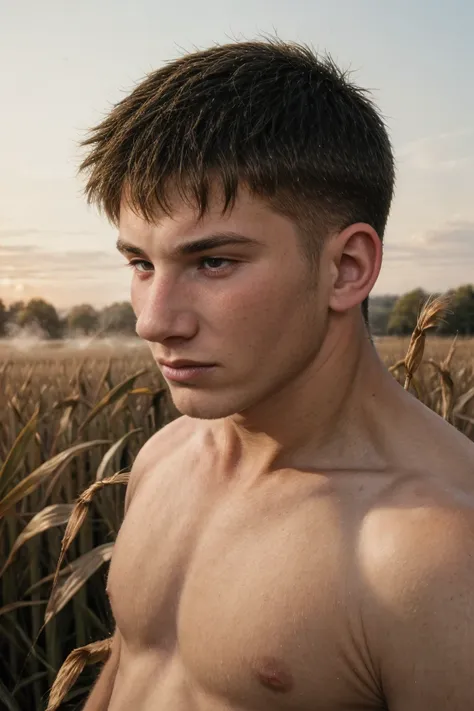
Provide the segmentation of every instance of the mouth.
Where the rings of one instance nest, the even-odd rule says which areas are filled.
[[[171,380],[177,382],[184,382],[192,380],[209,373],[217,367],[211,364],[209,365],[195,364],[177,367],[171,367],[165,364],[161,364],[162,373],[167,380]]]
[[[177,369],[183,367],[189,368],[194,367],[210,367],[216,364],[211,364],[182,359],[178,359],[174,361],[158,360],[158,362],[161,366],[165,366],[169,368]]]

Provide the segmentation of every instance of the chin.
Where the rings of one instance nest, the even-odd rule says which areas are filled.
[[[174,406],[181,414],[195,419],[212,420],[222,419],[231,416],[235,414],[244,407],[241,403],[226,402],[218,397],[207,397],[203,393],[189,391],[186,393],[178,393],[171,391],[171,395]]]

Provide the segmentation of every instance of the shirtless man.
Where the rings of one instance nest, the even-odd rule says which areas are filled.
[[[119,228],[118,247],[132,267],[131,301],[137,315],[137,334],[148,343],[181,416],[151,437],[136,457],[126,497],[126,513],[111,563],[107,587],[116,624],[110,656],[85,706],[85,711],[370,711],[467,711],[474,708],[474,444],[401,388],[380,360],[367,332],[367,298],[381,269],[382,239],[393,193],[394,169],[389,137],[374,105],[331,64],[300,46],[271,41],[230,44],[184,56],[148,76],[91,134],[83,170],[89,171],[87,193]],[[163,364],[187,359],[209,367],[175,370]]]

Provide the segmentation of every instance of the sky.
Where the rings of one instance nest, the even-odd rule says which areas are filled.
[[[124,260],[115,250],[116,230],[84,202],[82,180],[76,176],[81,154],[78,144],[92,127],[149,72],[187,52],[230,41],[248,40],[268,35],[310,44],[317,52],[328,52],[341,68],[351,70],[354,81],[370,90],[387,123],[397,162],[397,180],[395,196],[384,240],[384,264],[373,294],[400,293],[419,286],[429,291],[440,291],[474,281],[474,46],[474,4],[469,0],[399,0],[395,3],[381,0],[212,0],[169,2],[149,0],[0,0],[0,297],[5,303],[42,297],[64,310],[77,303],[90,303],[98,307],[130,298],[130,271],[122,268]]]

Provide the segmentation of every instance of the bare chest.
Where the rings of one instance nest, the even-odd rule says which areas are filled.
[[[336,498],[305,484],[283,486],[277,481],[265,483],[251,491],[214,496],[185,476],[182,486],[161,487],[160,493],[142,488],[130,509],[119,536],[110,571],[109,583],[115,620],[130,650],[153,649],[171,653],[178,649],[185,667],[201,688],[241,706],[272,704],[272,708],[314,709],[314,699],[322,695],[328,708],[343,708],[346,703],[363,703],[366,708],[378,708],[373,680],[367,670],[357,609],[357,585],[351,572],[353,536],[349,526],[340,525],[343,517]]]

